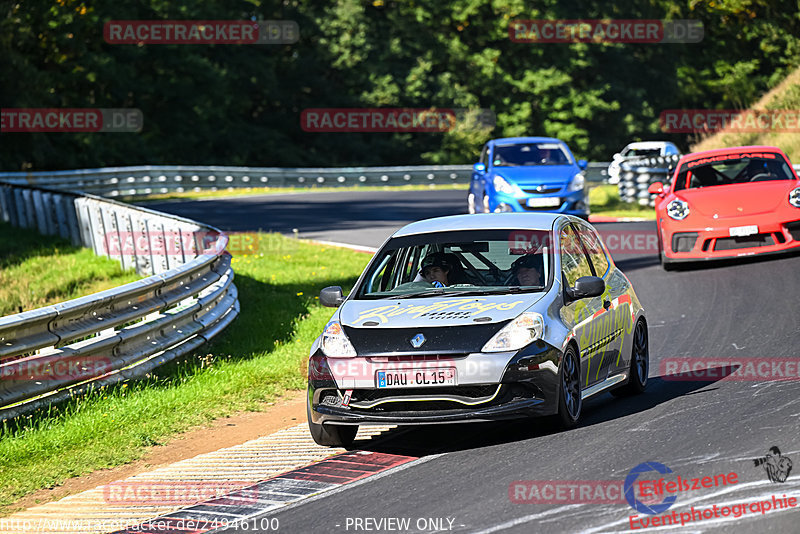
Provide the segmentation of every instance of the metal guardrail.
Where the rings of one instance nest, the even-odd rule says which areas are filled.
[[[441,165],[435,166],[312,168],[203,167],[179,166],[144,166],[45,172],[0,172],[0,179],[9,183],[40,186],[63,190],[76,190],[108,197],[135,197],[176,192],[262,187],[327,187],[363,185],[368,186],[418,184],[468,184],[472,174],[472,165]],[[589,164],[585,172],[588,182],[601,182],[606,176],[607,163],[595,162]]]
[[[91,247],[96,253],[117,259],[126,268],[134,268],[146,278],[109,290],[54,305],[0,318],[0,419],[15,417],[47,404],[82,392],[91,386],[106,385],[145,374],[155,367],[192,351],[224,329],[239,314],[239,303],[229,256],[225,251],[228,237],[216,228],[186,219],[93,196],[0,182],[0,219],[18,227],[36,228],[41,233],[69,238],[73,244]]]
[[[76,245],[89,247],[148,277],[134,283],[59,304],[0,318],[0,419],[14,417],[98,385],[105,385],[144,374],[159,365],[191,351],[218,333],[238,315],[239,304],[229,257],[224,252],[228,237],[215,228],[194,221],[108,200],[102,197],[139,197],[157,193],[261,187],[290,187],[469,183],[472,173],[472,165],[335,168],[281,168],[146,166],[47,172],[0,172],[0,219],[17,227],[34,228],[45,235],[60,235]],[[585,173],[589,182],[603,181],[608,163],[590,163]]]
[[[649,193],[648,189],[651,184],[656,182],[669,183],[671,171],[681,156],[666,156],[654,158],[645,158],[638,160],[631,160],[623,162],[620,167],[620,180],[618,186],[620,200],[627,202],[631,202],[654,207],[657,196]],[[800,173],[800,165],[794,165],[795,172]]]

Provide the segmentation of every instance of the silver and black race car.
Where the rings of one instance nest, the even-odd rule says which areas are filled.
[[[629,279],[617,268],[593,226],[574,216],[549,213],[517,213],[443,217],[412,223],[393,234],[376,253],[347,298],[340,287],[325,287],[319,297],[324,306],[339,307],[311,348],[308,370],[308,422],[314,440],[321,445],[348,446],[362,424],[422,424],[495,420],[555,414],[565,428],[577,424],[584,399],[609,389],[615,395],[643,392],[647,383],[649,363],[647,321]]]

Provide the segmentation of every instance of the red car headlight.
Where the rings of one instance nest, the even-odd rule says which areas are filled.
[[[796,208],[800,208],[800,187],[797,187],[790,192],[789,197],[789,203]]]

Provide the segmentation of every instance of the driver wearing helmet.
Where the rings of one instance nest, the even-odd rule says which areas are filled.
[[[424,279],[435,287],[445,287],[449,285],[448,277],[454,271],[454,266],[445,253],[440,252],[436,252],[427,255],[422,261],[421,270],[421,274]]]

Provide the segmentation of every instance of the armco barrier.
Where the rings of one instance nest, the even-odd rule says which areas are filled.
[[[155,367],[193,350],[225,328],[239,314],[239,304],[229,255],[225,251],[228,237],[215,228],[193,221],[89,195],[0,182],[0,220],[18,227],[34,228],[43,234],[58,235],[118,260],[126,268],[134,268],[146,278],[120,287],[54,305],[0,318],[0,419],[15,417],[52,402],[82,392],[89,386],[106,385],[145,374]],[[133,247],[118,242],[114,247],[109,241],[136,234],[137,238]],[[176,240],[171,246],[164,246],[169,239]],[[115,248],[125,253],[109,254]]]
[[[647,190],[652,183],[659,182],[666,184],[671,180],[671,174],[680,156],[666,156],[661,157],[627,161],[621,164],[620,173],[620,180],[618,186],[620,199],[624,202],[633,202],[643,205],[655,206],[656,195],[650,194]],[[800,165],[794,165],[794,170],[800,172]]]
[[[0,180],[10,183],[32,185],[61,190],[77,190],[107,197],[134,197],[175,192],[230,189],[254,187],[328,187],[361,185],[372,186],[416,184],[468,184],[472,175],[472,165],[444,165],[434,166],[319,168],[196,167],[188,166],[145,166],[45,172],[0,172]],[[608,163],[589,163],[585,173],[588,182],[600,182],[605,178]]]

